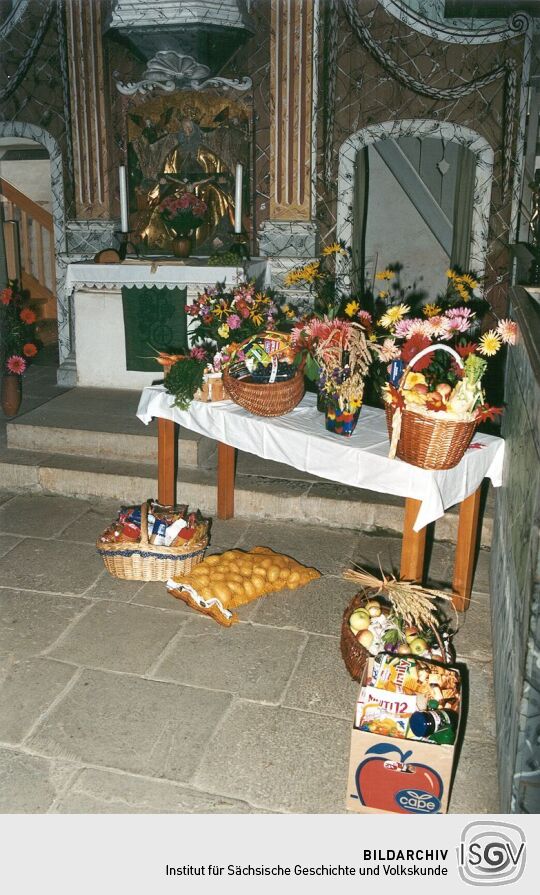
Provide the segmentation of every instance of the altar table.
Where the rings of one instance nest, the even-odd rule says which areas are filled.
[[[220,519],[233,518],[234,512],[235,448],[267,459],[277,461],[323,478],[351,486],[404,497],[405,507],[400,573],[401,578],[420,582],[423,574],[427,526],[443,515],[446,509],[456,504],[460,505],[454,572],[452,588],[454,605],[463,612],[469,605],[478,536],[481,482],[488,476],[495,487],[502,484],[504,442],[500,438],[484,434],[476,434],[462,461],[451,470],[424,470],[388,456],[389,445],[384,411],[366,406],[362,408],[357,428],[350,438],[326,432],[324,416],[316,410],[316,397],[308,393],[294,410],[281,417],[266,418],[254,416],[231,401],[208,403],[193,401],[186,412],[174,407],[172,398],[162,386],[151,386],[143,390],[136,415],[146,424],[153,418],[158,418],[158,499],[165,504],[175,503],[177,464],[177,424],[218,441],[217,514]]]

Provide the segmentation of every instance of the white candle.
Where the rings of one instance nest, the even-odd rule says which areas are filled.
[[[235,205],[234,228],[234,232],[238,234],[242,233],[242,192],[243,168],[241,164],[236,164],[235,187]]]
[[[121,226],[121,232],[126,233],[129,231],[128,214],[127,182],[126,167],[122,165],[119,168],[119,190],[120,204]]]

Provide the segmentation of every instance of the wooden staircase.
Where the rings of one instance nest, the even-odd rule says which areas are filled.
[[[41,206],[21,192],[8,181],[0,177],[0,198],[3,208],[3,221],[8,277],[19,281],[23,288],[29,292],[36,311],[38,322],[37,328],[40,337],[46,345],[57,340],[57,323],[54,231],[52,215]]]

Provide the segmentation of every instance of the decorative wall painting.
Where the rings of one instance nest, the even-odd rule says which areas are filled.
[[[160,203],[169,196],[179,197],[185,192],[192,192],[208,206],[205,221],[193,232],[193,254],[205,256],[227,248],[233,240],[235,205],[235,179],[236,165],[241,163],[244,172],[242,202],[244,217],[249,213],[249,150],[252,112],[249,101],[232,99],[213,89],[194,91],[183,91],[130,105],[127,110],[128,168],[130,219],[130,230],[143,255],[171,255],[174,235],[166,226],[158,210]]]

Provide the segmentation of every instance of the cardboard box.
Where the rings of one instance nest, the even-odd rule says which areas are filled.
[[[389,737],[352,728],[346,808],[355,812],[367,813],[443,814],[447,811],[454,759],[455,745],[443,745],[412,739]],[[370,671],[366,670],[366,680]]]

